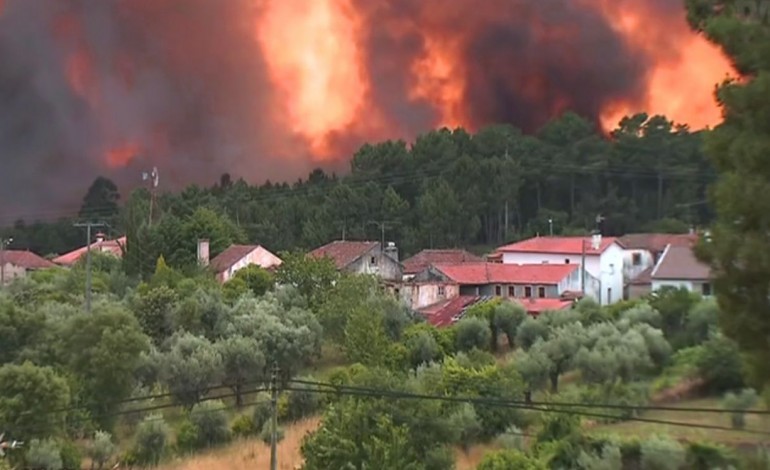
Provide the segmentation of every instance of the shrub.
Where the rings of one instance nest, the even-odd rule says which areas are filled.
[[[455,456],[451,447],[445,446],[428,449],[424,457],[424,462],[423,462],[425,470],[455,470]]]
[[[112,437],[110,433],[102,431],[97,431],[92,441],[88,447],[88,455],[97,469],[102,469],[112,458],[116,452],[117,448],[115,444],[112,441]]]
[[[743,364],[737,344],[731,340],[721,335],[715,335],[705,343],[697,363],[699,374],[705,381],[709,389],[715,392],[720,392],[742,388],[744,384],[743,373]]]
[[[485,350],[489,348],[491,337],[491,333],[487,322],[479,318],[462,318],[454,327],[456,330],[456,342],[458,351],[469,351],[475,348]]]
[[[413,369],[422,364],[436,361],[440,359],[443,353],[438,343],[435,339],[429,332],[422,331],[413,335],[406,339],[406,347],[408,351],[410,365]]]
[[[687,468],[700,469],[719,469],[738,468],[738,463],[729,450],[720,446],[703,443],[692,443],[687,450],[687,459],[686,457]]]
[[[168,426],[161,415],[150,415],[143,420],[138,427],[134,452],[135,462],[141,465],[157,465],[161,460],[167,450],[168,442],[169,430]]]
[[[757,404],[759,400],[758,396],[755,390],[751,389],[745,389],[737,393],[728,392],[723,399],[723,405],[725,409],[734,410],[731,414],[731,420],[733,428],[738,429],[743,429],[745,426],[745,411],[751,408]]]
[[[264,424],[260,434],[260,438],[265,444],[270,445],[272,440],[272,424],[270,420]],[[278,442],[282,441],[284,437],[284,432],[283,428],[279,426],[276,431],[276,437]]]
[[[189,453],[199,449],[199,440],[197,428],[188,418],[179,425],[176,436],[176,444],[177,450],[181,453]]]
[[[303,418],[311,415],[315,413],[319,410],[320,404],[321,394],[317,392],[318,387],[313,385],[296,383],[292,385],[294,388],[287,393],[287,409],[284,415],[285,419],[292,421],[296,421]],[[314,378],[310,377],[302,380],[309,382],[313,382]]]
[[[598,453],[581,451],[577,461],[578,467],[585,470],[621,470],[623,467],[623,463],[620,449],[616,444],[610,443],[606,443]]]
[[[33,470],[62,470],[64,467],[59,447],[56,442],[50,439],[41,440],[37,439],[33,439],[29,444],[29,449],[26,456],[26,468]]]
[[[272,413],[270,397],[267,393],[260,393],[257,398],[252,417],[252,421],[255,432],[260,431],[265,423],[269,421]]]
[[[506,450],[489,453],[487,453],[478,466],[476,470],[508,470],[512,469],[521,470],[545,470],[547,467],[541,462],[518,451],[510,450]]]
[[[476,413],[474,408],[471,404],[465,403],[460,406],[458,410],[449,417],[448,426],[457,431],[457,443],[466,451],[479,437],[483,431],[481,423]]]
[[[247,437],[253,435],[258,428],[255,428],[253,418],[249,416],[245,415],[239,415],[234,421],[231,427],[231,431],[234,436],[239,437]]]
[[[58,443],[63,466],[64,469],[76,469],[81,468],[82,462],[82,454],[79,448],[75,444],[75,443],[69,440],[63,440]]]
[[[196,427],[197,441],[197,447],[200,448],[210,447],[227,442],[230,438],[230,434],[227,415],[224,408],[224,404],[219,400],[202,402],[194,406],[190,414],[190,422]]]
[[[671,439],[662,437],[653,437],[641,443],[641,462],[643,470],[678,470],[685,464],[685,450],[680,443]]]

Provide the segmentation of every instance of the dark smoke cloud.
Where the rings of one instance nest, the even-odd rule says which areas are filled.
[[[254,21],[262,0],[6,0],[0,23],[0,225],[17,215],[29,219],[54,216],[77,206],[88,184],[100,173],[115,179],[125,191],[141,184],[139,174],[157,164],[167,189],[191,182],[210,183],[225,171],[252,181],[293,179],[306,174],[314,165],[305,144],[282,124],[255,38]],[[424,53],[426,35],[456,45],[453,52],[465,64],[460,72],[465,83],[463,109],[474,128],[491,122],[509,122],[531,132],[567,108],[597,120],[604,105],[620,100],[629,101],[643,97],[649,58],[612,30],[596,6],[604,1],[622,9],[625,0],[351,0],[363,16],[367,40],[363,46],[372,87],[369,105],[381,111],[391,137],[407,139],[438,124],[439,114],[430,103],[417,101],[409,95],[412,62]],[[96,81],[85,98],[74,92],[67,79],[67,61],[85,44]],[[104,158],[107,149],[126,142],[140,143],[144,150],[126,169],[111,169]],[[342,155],[347,155],[367,137],[351,131],[330,136]],[[669,0],[646,0],[645,7],[673,17],[681,6]],[[649,38],[665,49],[661,35]],[[338,161],[331,168],[345,168]]]

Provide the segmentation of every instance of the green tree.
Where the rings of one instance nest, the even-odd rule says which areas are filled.
[[[490,453],[487,453],[477,467],[477,470],[509,470],[513,469],[530,470],[545,470],[549,467],[533,458],[529,457],[520,451],[514,450],[504,450]]]
[[[369,366],[385,365],[388,360],[388,353],[391,343],[386,334],[383,323],[382,318],[371,312],[363,309],[359,309],[351,313],[344,332],[345,337],[343,347],[346,356],[351,362],[363,364]]]
[[[254,338],[239,336],[231,336],[214,343],[221,357],[224,371],[223,376],[223,384],[231,388],[235,395],[237,407],[241,407],[243,403],[243,392],[248,385],[265,380],[266,360],[264,354],[261,350],[259,342]]]
[[[479,318],[471,318],[462,319],[453,326],[456,330],[457,351],[469,351],[475,348],[483,350],[489,349],[491,333],[487,322]]]
[[[196,404],[207,390],[221,382],[224,374],[222,356],[212,343],[205,338],[197,337],[189,333],[177,333],[170,340],[170,350],[162,356],[161,379],[177,402],[191,409]]]
[[[146,335],[152,338],[155,344],[160,345],[173,334],[173,314],[177,307],[177,303],[179,299],[175,291],[165,285],[161,285],[139,293],[133,307],[134,313]]]
[[[111,220],[118,215],[119,210],[118,203],[120,197],[117,186],[110,180],[101,176],[96,178],[86,193],[79,212],[79,217],[83,219],[94,221]]]
[[[272,274],[260,266],[252,264],[236,272],[234,277],[241,279],[244,281],[254,295],[258,297],[273,289],[275,282]]]
[[[88,448],[88,455],[92,462],[92,469],[102,470],[106,464],[110,461],[117,451],[117,447],[113,442],[110,433],[102,431],[97,431],[95,434],[93,439]]]
[[[64,466],[59,447],[55,441],[51,439],[40,440],[38,439],[32,439],[29,444],[29,448],[25,458],[27,468],[35,470],[62,470]]]
[[[281,253],[282,263],[276,273],[276,281],[280,284],[293,286],[310,302],[311,308],[319,305],[325,295],[340,277],[334,262],[327,258],[312,258],[301,252]]]
[[[138,426],[136,434],[134,453],[137,461],[140,465],[151,466],[157,466],[160,462],[167,450],[170,432],[168,426],[161,415],[149,415]]]
[[[63,426],[63,415],[54,411],[68,407],[70,400],[70,393],[67,383],[51,367],[38,367],[28,361],[21,365],[7,364],[0,367],[0,428],[8,430],[14,434],[10,437],[22,440],[31,437],[45,437],[61,433]]]
[[[83,402],[103,429],[111,429],[119,402],[129,396],[135,383],[134,375],[141,363],[141,354],[149,350],[149,341],[132,314],[118,305],[97,302],[92,313],[82,312],[66,320],[62,326],[60,356],[73,374],[78,378],[77,382]]]

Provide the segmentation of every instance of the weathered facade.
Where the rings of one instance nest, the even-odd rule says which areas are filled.
[[[380,242],[366,241],[335,241],[311,251],[309,255],[314,257],[331,259],[339,270],[351,274],[373,275],[387,281],[400,282],[403,277],[403,268],[398,259],[398,253],[396,248],[393,244],[388,245],[383,249]]]

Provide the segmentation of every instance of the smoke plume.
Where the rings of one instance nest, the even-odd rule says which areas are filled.
[[[0,226],[19,218],[47,218],[74,212],[89,181],[101,174],[115,179],[125,191],[141,184],[140,172],[159,167],[163,189],[192,182],[211,183],[224,171],[254,181],[295,179],[317,166],[343,170],[352,151],[364,141],[412,137],[437,126],[465,126],[472,130],[489,123],[508,122],[530,132],[566,110],[573,110],[610,129],[623,114],[641,111],[663,114],[696,127],[715,124],[720,116],[710,92],[731,68],[720,52],[687,29],[682,4],[667,0],[248,0],[0,0]]]

